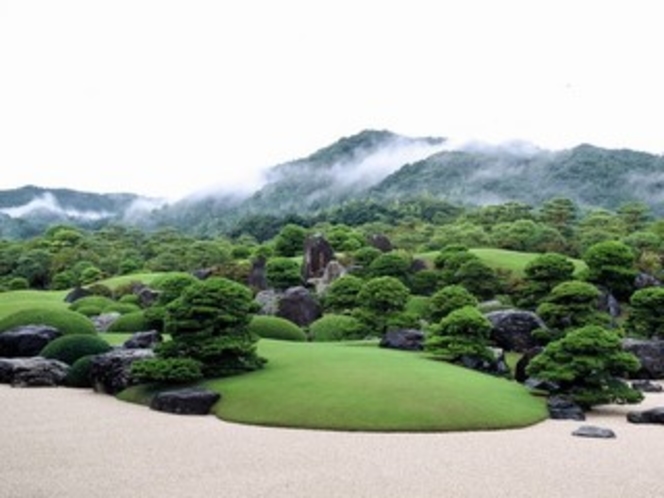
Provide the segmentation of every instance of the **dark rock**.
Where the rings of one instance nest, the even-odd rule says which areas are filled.
[[[585,414],[583,409],[577,404],[569,398],[562,396],[553,396],[548,398],[547,402],[550,418],[558,420],[578,420],[582,421],[585,420]]]
[[[169,391],[158,393],[151,401],[150,408],[154,410],[177,414],[208,415],[212,407],[221,397],[218,393],[204,389],[194,388],[186,388],[182,389]]]
[[[57,360],[42,358],[44,357],[32,357],[30,358],[0,358],[0,383],[9,383],[15,387],[49,387],[61,385],[68,372],[70,367],[66,364]]]
[[[647,273],[642,272],[637,275],[634,282],[635,289],[643,289],[643,288],[660,286],[663,284],[655,277]]]
[[[134,291],[134,294],[138,296],[141,307],[146,308],[152,306],[158,299],[160,295],[160,292],[149,288],[149,287],[144,286],[139,288]]]
[[[104,313],[100,315],[90,318],[98,332],[106,332],[109,328],[121,315],[119,312],[111,312],[107,313]]]
[[[648,410],[628,412],[627,416],[627,420],[632,423],[639,424],[664,424],[664,407],[659,407]]]
[[[379,344],[380,347],[385,348],[413,351],[419,351],[423,350],[424,346],[425,335],[422,331],[414,329],[400,329],[398,330],[391,330],[385,333]]]
[[[54,339],[62,335],[58,330],[50,326],[44,325],[25,325],[0,333],[0,357],[12,358],[19,357],[30,357],[39,355],[44,346]]]
[[[554,382],[533,377],[528,377],[524,382],[524,386],[532,390],[536,390],[550,392],[556,392],[560,389],[559,385]]]
[[[194,277],[200,280],[205,280],[214,274],[214,269],[212,268],[205,268],[201,269],[193,270],[192,274]]]
[[[265,315],[273,316],[277,314],[278,310],[278,303],[280,298],[280,294],[274,290],[270,289],[259,292],[255,297],[255,302],[259,305],[259,309],[258,314]]]
[[[84,297],[88,296],[93,295],[93,292],[87,289],[78,286],[68,293],[65,298],[65,302],[72,303]]]
[[[664,389],[662,385],[654,383],[648,380],[639,380],[631,382],[631,387],[636,390],[646,393],[661,393]]]
[[[305,282],[313,278],[321,278],[323,275],[327,266],[335,257],[334,251],[328,241],[321,234],[317,234],[306,238],[304,245],[304,255],[302,269],[302,277]]]
[[[489,360],[480,357],[468,355],[463,355],[458,362],[463,367],[489,374],[499,376],[507,376],[511,373],[506,363],[503,350],[496,348],[490,348],[493,354],[493,359]]]
[[[307,326],[322,316],[322,309],[320,304],[305,287],[294,287],[288,289],[280,296],[277,307],[277,316],[284,318],[302,327]]]
[[[526,372],[526,370],[531,360],[543,351],[542,347],[538,346],[530,349],[524,352],[522,356],[517,362],[515,366],[514,378],[517,382],[522,383],[526,382],[529,376]]]
[[[383,252],[389,252],[393,250],[393,246],[391,242],[388,237],[382,234],[374,234],[369,236],[367,240],[370,245],[378,249]]]
[[[547,328],[539,316],[532,312],[520,310],[502,310],[488,313],[485,315],[492,324],[491,339],[497,346],[508,351],[524,352],[537,346],[538,344],[532,334],[534,330]]]
[[[598,301],[598,310],[609,314],[612,318],[616,318],[620,316],[622,312],[620,304],[618,300],[606,289],[602,289]]]
[[[266,290],[268,286],[266,274],[266,258],[261,256],[255,259],[252,263],[252,267],[249,274],[248,279],[248,286],[256,290],[261,291]]]
[[[641,364],[641,369],[630,377],[637,379],[664,379],[664,340],[657,339],[647,340],[629,339],[623,339],[622,344],[624,350],[634,354],[639,360]]]
[[[416,273],[428,269],[427,263],[424,260],[420,259],[414,259],[411,263],[409,271],[412,273]]]
[[[603,428],[595,426],[581,426],[571,434],[574,436],[594,438],[599,438],[603,439],[616,438],[616,435],[613,430],[607,428]]]
[[[150,330],[152,331],[135,332],[128,340],[124,342],[123,347],[130,349],[139,349],[154,348],[157,344],[162,342],[162,336],[157,330]]]
[[[91,382],[95,391],[114,395],[132,384],[130,373],[131,364],[135,361],[154,357],[154,352],[150,349],[116,349],[106,353],[93,357],[90,367],[90,374]]]

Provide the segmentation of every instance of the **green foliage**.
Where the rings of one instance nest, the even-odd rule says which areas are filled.
[[[416,295],[411,295],[407,301],[405,311],[410,314],[414,315],[418,317],[424,317],[428,316],[429,307],[431,298],[426,296]]]
[[[186,273],[168,273],[156,279],[152,282],[152,287],[161,292],[158,299],[158,305],[165,305],[180,297],[184,289],[199,281],[193,275]]]
[[[589,272],[588,279],[592,282],[605,287],[619,299],[627,299],[632,292],[636,273],[634,269],[635,255],[631,248],[622,242],[612,240],[595,244],[586,251],[583,257],[588,266]]]
[[[310,334],[313,341],[321,342],[326,341],[337,341],[356,340],[365,337],[366,331],[362,323],[354,317],[346,315],[331,314],[327,314],[310,324],[309,329]]]
[[[136,361],[132,363],[130,373],[133,380],[142,383],[149,383],[154,382],[168,384],[175,384],[190,383],[203,378],[202,364],[200,362],[190,358],[149,358]]]
[[[435,357],[441,359],[449,361],[456,361],[466,356],[488,359],[492,359],[491,353],[488,348],[489,336],[492,326],[488,319],[474,306],[465,306],[450,313],[436,326],[432,326],[429,336],[425,344],[425,349]]]
[[[86,317],[76,312],[64,309],[28,308],[13,313],[0,320],[0,332],[24,325],[39,324],[48,325],[53,327],[60,331],[63,335],[78,334],[96,334],[94,323]]]
[[[120,315],[125,315],[131,313],[140,312],[141,308],[136,304],[126,303],[114,302],[110,304],[103,309],[103,312],[106,313],[116,312],[122,314]]]
[[[389,276],[397,278],[407,284],[409,276],[409,272],[411,261],[402,255],[396,252],[390,252],[388,253],[384,253],[375,258],[370,264],[368,269],[370,277],[380,277]]]
[[[425,269],[416,272],[410,276],[409,285],[412,293],[423,296],[431,296],[439,287],[442,280],[442,274],[437,270]]]
[[[517,303],[519,307],[523,308],[534,309],[551,291],[557,285],[563,282],[572,280],[575,269],[574,264],[566,257],[557,253],[545,253],[530,261],[525,268],[525,282],[518,291]]]
[[[305,333],[299,326],[288,320],[274,316],[267,316],[257,315],[252,317],[248,327],[250,333],[259,337],[264,338],[280,340],[297,341],[306,341],[307,337]]]
[[[119,297],[118,301],[119,303],[126,304],[132,304],[140,307],[140,297],[134,294],[126,294]]]
[[[48,343],[40,352],[40,356],[50,359],[55,359],[71,365],[77,360],[83,356],[101,354],[109,351],[111,347],[108,343],[99,337],[94,335],[84,334],[73,334],[59,337]]]
[[[303,254],[304,244],[307,234],[306,230],[302,227],[294,224],[286,224],[280,231],[274,240],[274,248],[276,256],[287,257],[291,257]]]
[[[73,311],[80,311],[82,308],[91,307],[97,308],[103,311],[106,307],[116,303],[115,301],[105,296],[94,295],[90,295],[79,299],[73,302],[69,305],[69,309]]]
[[[478,302],[477,298],[470,293],[466,288],[460,285],[451,285],[442,288],[432,296],[429,303],[429,307],[427,315],[432,321],[439,322],[453,311],[468,306],[477,306]]]
[[[363,268],[368,268],[374,260],[383,254],[380,250],[372,246],[366,246],[356,250],[353,254],[353,260],[355,264]]]
[[[358,295],[358,299],[362,307],[372,312],[379,314],[386,314],[403,311],[410,293],[407,287],[395,277],[386,276],[374,278],[364,283],[363,287]]]
[[[302,284],[301,268],[297,262],[289,258],[283,257],[276,257],[269,260],[266,265],[266,274],[268,285],[276,289],[283,290],[292,287],[298,286]]]
[[[90,374],[92,359],[97,355],[93,354],[89,354],[79,358],[73,363],[68,371],[64,380],[64,385],[68,387],[77,388],[88,388],[92,387],[92,382],[90,376]]]
[[[87,317],[94,317],[103,314],[103,309],[97,305],[91,304],[89,305],[81,306],[77,308],[76,312],[81,314]]]
[[[629,373],[636,372],[640,366],[639,361],[633,354],[623,351],[620,335],[599,326],[586,326],[570,332],[564,337],[547,345],[543,352],[532,360],[527,368],[528,375],[556,383],[560,388],[558,392],[570,395],[575,401],[586,409],[599,404],[616,403],[638,403],[643,399],[643,395],[630,387],[621,379]]]
[[[452,283],[459,284],[463,286],[480,299],[486,300],[491,298],[502,290],[501,284],[495,271],[479,259],[469,259],[467,262],[463,263],[453,275]]]
[[[323,304],[325,309],[329,311],[342,312],[348,311],[358,306],[358,296],[365,282],[360,278],[349,274],[341,277],[333,281],[327,289],[323,297]]]
[[[27,278],[21,277],[15,277],[11,279],[7,283],[8,290],[24,290],[28,289],[30,284]]]
[[[451,244],[442,248],[434,259],[434,264],[437,269],[447,269],[453,271],[457,269],[467,259],[463,259],[459,262],[449,262],[450,260],[457,261],[453,258],[462,253],[462,258],[472,258],[472,256],[468,256],[469,251],[467,246],[460,244]]]
[[[150,330],[149,324],[146,318],[144,311],[135,311],[122,315],[109,326],[108,332],[138,332]]]
[[[631,310],[625,326],[629,333],[637,336],[649,338],[653,337],[664,338],[664,288],[660,287],[651,287],[642,289],[636,291],[630,298]]]

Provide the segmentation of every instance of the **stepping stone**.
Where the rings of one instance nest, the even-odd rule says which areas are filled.
[[[613,430],[605,428],[594,426],[581,426],[571,434],[574,436],[605,439],[610,438],[616,438],[616,435]]]
[[[219,393],[199,388],[184,388],[177,390],[165,391],[157,394],[152,400],[150,408],[154,410],[159,411],[177,414],[192,415],[208,415],[212,407],[221,397]]]

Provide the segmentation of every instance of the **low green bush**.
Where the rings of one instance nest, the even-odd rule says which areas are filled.
[[[19,326],[34,324],[40,324],[52,326],[58,330],[64,335],[77,334],[88,334],[95,335],[96,331],[94,325],[90,319],[76,312],[69,310],[48,309],[42,308],[28,308],[11,314],[0,320],[0,332],[12,329]]]
[[[298,326],[288,320],[278,317],[257,315],[252,318],[249,324],[249,331],[257,336],[262,338],[295,341],[306,341],[307,338],[305,332]]]
[[[78,388],[89,388],[93,386],[90,378],[90,371],[92,360],[95,356],[95,354],[91,354],[80,357],[72,364],[64,380],[64,385],[69,387]]]
[[[351,316],[334,314],[327,314],[315,321],[309,326],[309,330],[312,340],[317,342],[330,341],[339,341],[360,339],[365,337],[365,328],[359,320]]]
[[[130,374],[132,379],[140,383],[155,382],[173,384],[195,382],[203,377],[202,367],[202,363],[196,360],[189,358],[150,358],[137,361],[132,364]]]
[[[58,360],[71,365],[84,356],[104,353],[109,351],[112,347],[105,341],[97,336],[82,334],[74,334],[60,337],[50,342],[41,351],[39,355],[45,358]]]
[[[103,313],[103,309],[101,307],[94,305],[88,305],[77,308],[76,312],[81,314],[87,317],[92,317],[97,316]]]
[[[69,309],[73,311],[80,311],[81,308],[92,306],[101,310],[104,310],[104,308],[115,303],[116,302],[109,298],[110,297],[95,295],[91,295],[79,299],[70,304]]]
[[[428,314],[431,298],[426,296],[416,295],[411,295],[408,299],[405,310],[407,312],[422,317],[426,316]]]
[[[132,304],[136,305],[140,307],[140,299],[137,295],[133,294],[123,294],[118,300],[118,302],[126,304]]]
[[[141,311],[141,307],[135,304],[127,303],[114,302],[103,309],[103,313],[107,313],[116,312],[122,315]]]
[[[137,332],[149,330],[150,328],[143,311],[136,311],[121,316],[111,324],[107,331],[108,332]]]

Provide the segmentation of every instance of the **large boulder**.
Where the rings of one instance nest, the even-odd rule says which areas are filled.
[[[304,255],[302,269],[302,275],[305,282],[312,278],[321,278],[323,275],[328,264],[335,258],[334,251],[328,241],[320,234],[317,234],[308,237],[305,241],[304,246]]]
[[[520,383],[524,383],[529,377],[526,371],[529,364],[531,360],[543,351],[543,349],[541,346],[537,346],[528,350],[524,352],[520,359],[517,362],[515,366],[514,377],[515,380]]]
[[[391,242],[388,237],[382,234],[372,234],[367,238],[367,242],[372,246],[378,249],[383,252],[389,252],[393,250],[393,246]]]
[[[129,349],[142,349],[153,348],[163,340],[162,336],[157,330],[152,330],[150,331],[136,332],[128,339],[123,343],[123,347]]]
[[[273,316],[277,314],[278,310],[278,305],[280,297],[280,293],[272,289],[266,289],[268,290],[261,291],[257,293],[254,299],[257,304],[258,304],[259,308],[258,314],[265,315]]]
[[[278,301],[276,316],[286,319],[302,327],[306,327],[322,316],[322,307],[316,298],[304,287],[299,286],[287,289],[280,297]]]
[[[46,325],[24,325],[0,333],[0,357],[11,358],[37,356],[46,345],[54,339],[62,335],[56,328]]]
[[[627,416],[627,420],[631,423],[640,424],[664,424],[664,406],[655,408],[643,411],[636,411],[628,412]]]
[[[612,319],[618,318],[622,312],[621,306],[619,302],[608,289],[601,289],[600,295],[598,299],[598,309],[603,312],[608,313]]]
[[[155,355],[152,349],[124,349],[120,348],[94,357],[91,361],[90,370],[90,375],[92,386],[95,391],[114,395],[131,385],[132,381],[130,374],[131,364],[135,361],[154,357]]]
[[[547,403],[550,418],[558,420],[574,420],[585,421],[585,412],[580,406],[570,399],[564,396],[556,395],[548,398]]]
[[[492,355],[492,359],[489,360],[472,355],[464,355],[457,361],[461,366],[488,374],[498,376],[505,377],[510,374],[510,370],[506,362],[504,352],[501,348],[490,348]]]
[[[327,265],[321,278],[317,278],[309,279],[308,283],[314,285],[316,292],[316,294],[320,296],[324,294],[332,282],[343,276],[347,273],[347,269],[340,263],[336,260],[332,260]]]
[[[646,393],[660,393],[664,391],[662,384],[654,383],[649,380],[636,380],[631,383],[631,388]]]
[[[158,393],[151,401],[150,408],[154,410],[176,414],[193,415],[205,415],[209,413],[213,405],[221,398],[220,394],[206,389],[196,388],[186,388]]]
[[[532,333],[538,329],[546,329],[546,326],[539,316],[532,312],[520,310],[501,310],[487,313],[486,316],[492,324],[491,339],[497,346],[505,350],[510,351],[524,352],[537,346],[538,344]]]
[[[252,266],[249,274],[247,282],[250,288],[260,291],[265,291],[268,287],[267,277],[266,270],[266,261],[267,261],[265,257],[258,257],[252,262]]]
[[[641,289],[649,287],[661,286],[663,284],[657,278],[652,275],[647,273],[641,272],[636,276],[634,281],[634,285],[636,289]]]
[[[641,364],[640,370],[632,375],[632,378],[639,379],[664,379],[664,340],[659,339],[645,340],[627,338],[622,340],[622,345],[624,350],[633,354],[638,358]]]
[[[391,330],[385,333],[379,344],[380,347],[385,348],[412,351],[421,351],[424,347],[425,336],[424,332],[414,329],[400,329],[396,330]]]
[[[15,387],[49,387],[61,385],[69,370],[69,365],[57,360],[40,357],[32,357],[30,358],[0,358],[0,383],[9,383]]]
[[[106,332],[110,327],[121,315],[119,312],[109,312],[107,313],[103,313],[99,315],[92,317],[91,318],[96,330],[99,332]]]
[[[158,291],[150,288],[146,286],[137,286],[134,290],[134,295],[138,296],[140,305],[143,309],[151,306],[158,300],[161,293]]]

